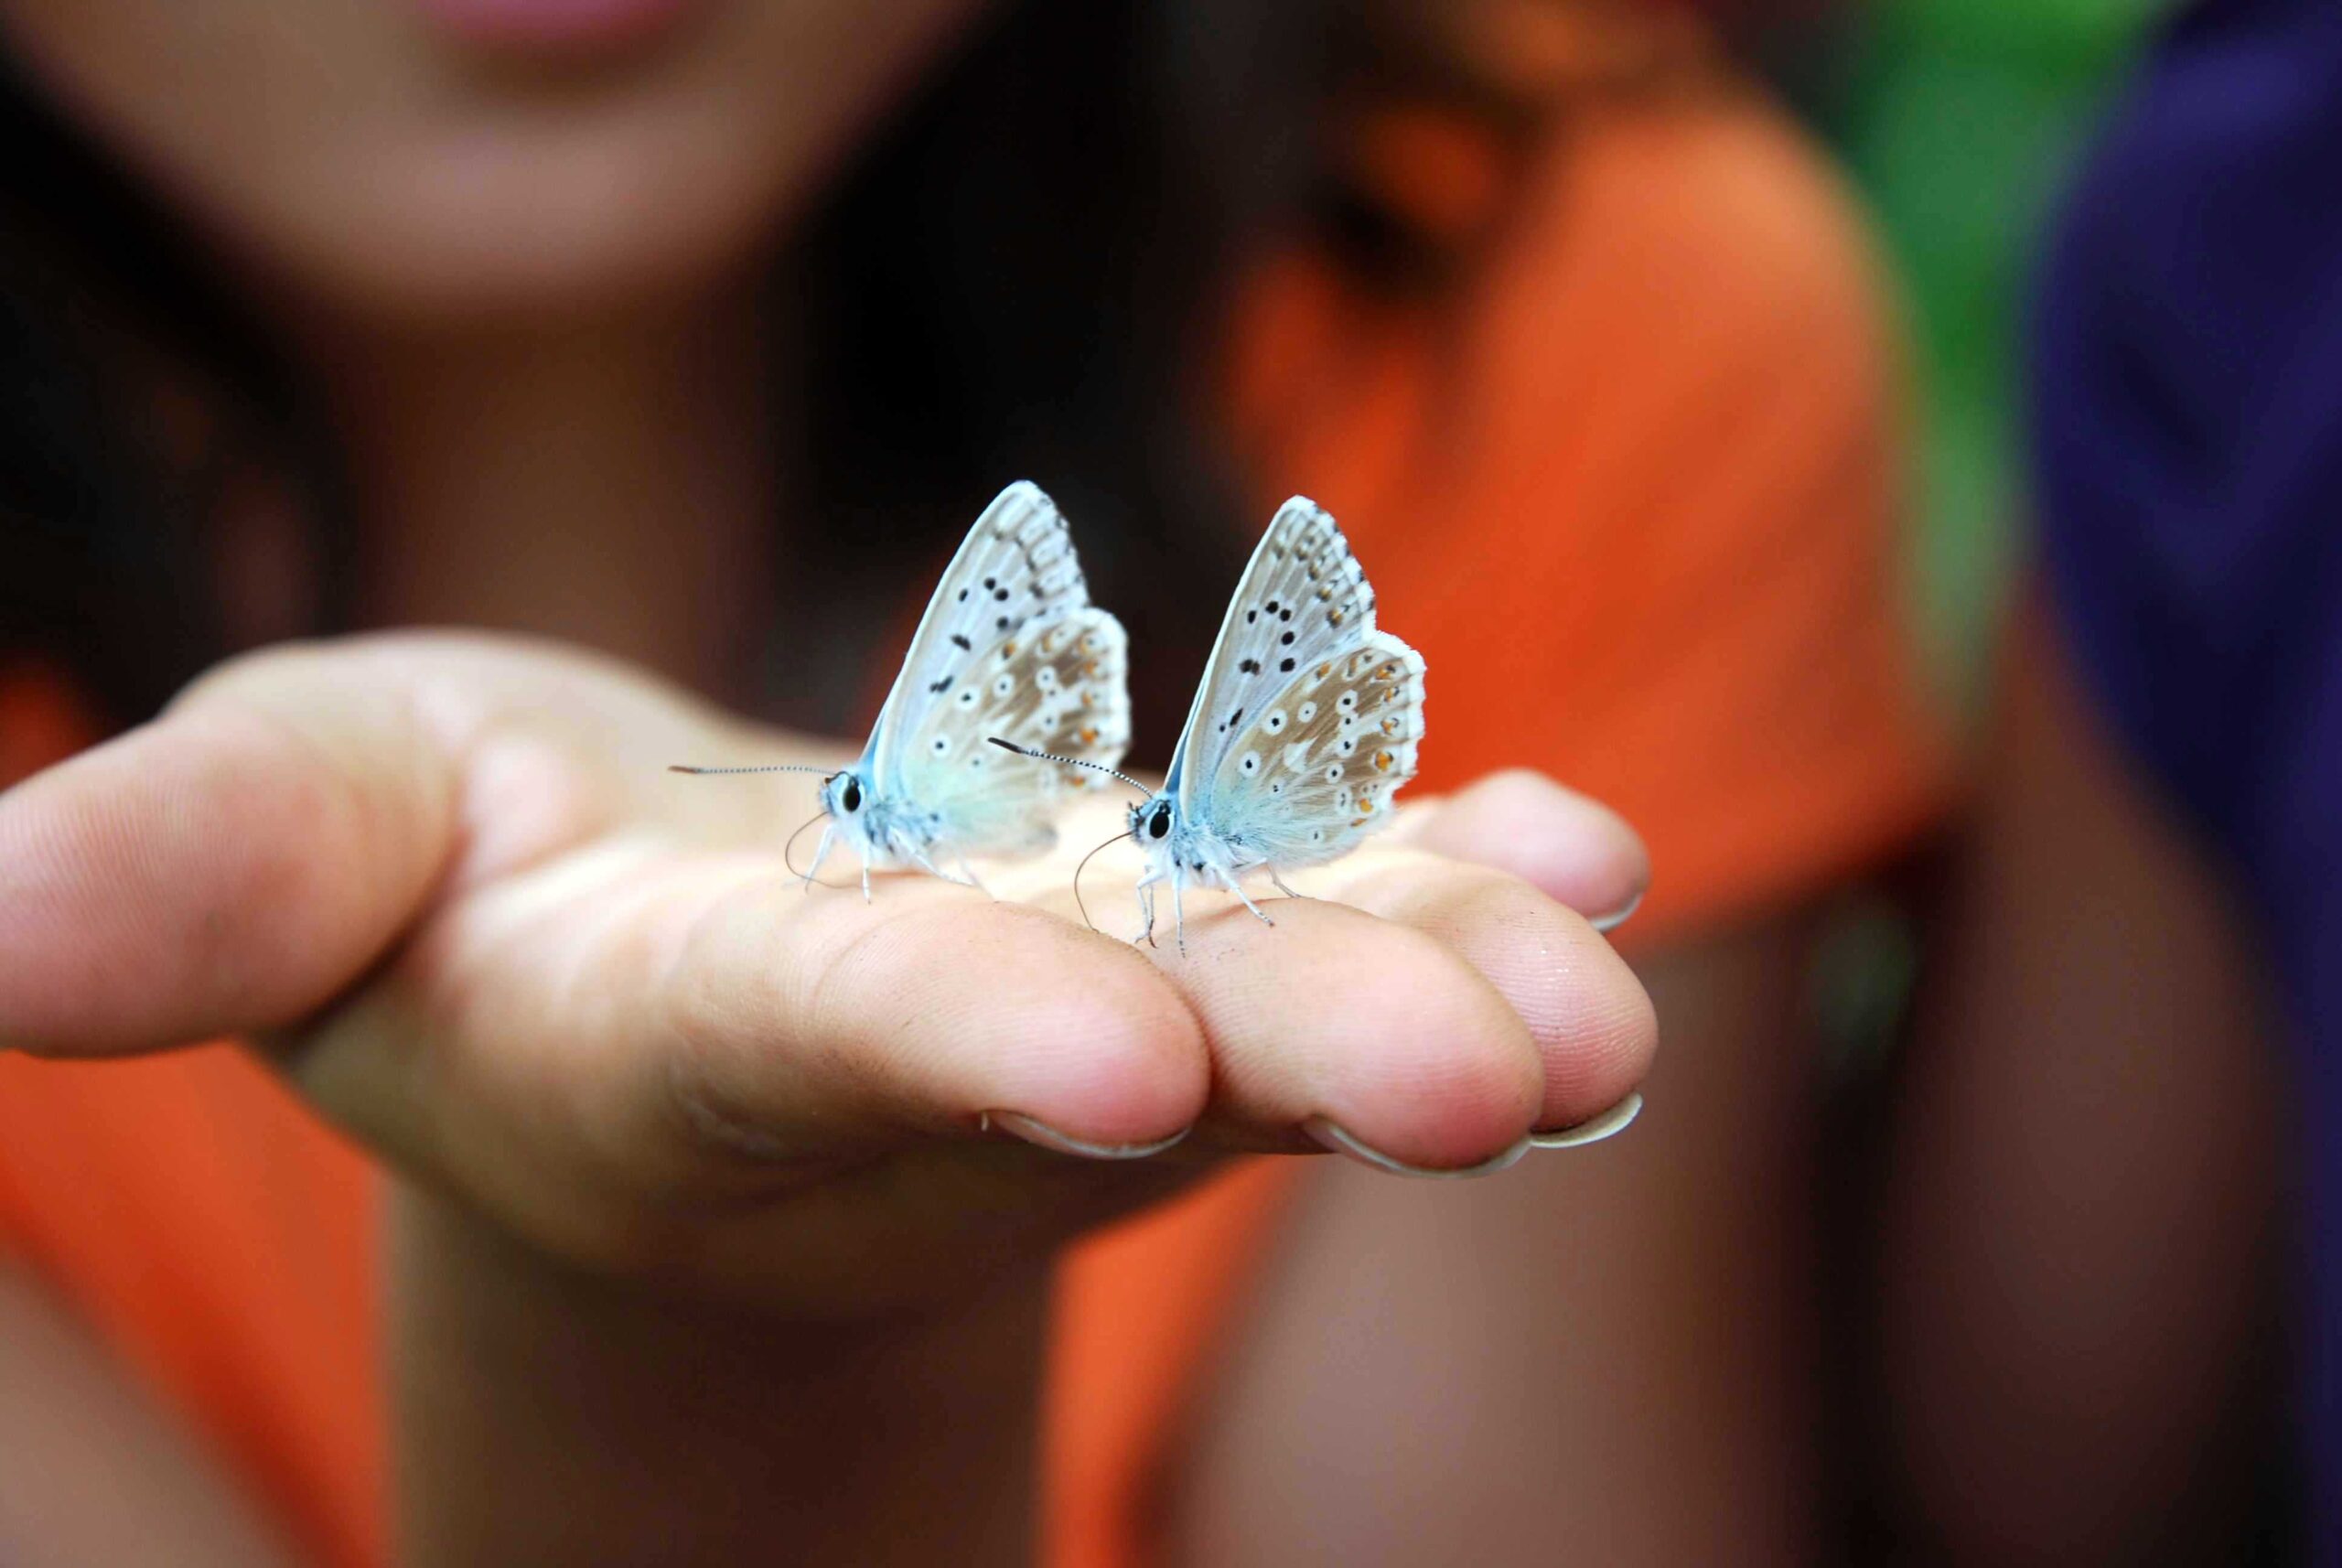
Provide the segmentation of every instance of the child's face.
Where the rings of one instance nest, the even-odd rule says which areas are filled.
[[[5,45],[76,123],[135,168],[263,285],[331,308],[408,319],[565,312],[700,285],[749,262],[978,0],[0,0]]]

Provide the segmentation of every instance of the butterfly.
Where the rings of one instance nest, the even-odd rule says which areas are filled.
[[[1168,883],[1180,941],[1184,944],[1183,889],[1188,880],[1232,891],[1258,918],[1273,925],[1240,885],[1244,871],[1264,868],[1278,890],[1291,896],[1278,872],[1337,859],[1389,818],[1391,795],[1414,775],[1422,736],[1424,662],[1413,648],[1375,626],[1373,592],[1336,521],[1308,499],[1295,496],[1277,512],[1240,581],[1160,790],[1129,810],[1129,832],[1147,858],[1137,886],[1147,940],[1155,927],[1155,888]]]
[[[1026,480],[1004,489],[978,518],[938,584],[860,758],[825,776],[820,800],[827,822],[805,878],[809,886],[833,847],[842,841],[859,856],[865,899],[871,868],[914,867],[977,886],[968,856],[1040,854],[1056,841],[1050,818],[1064,791],[1092,789],[1095,768],[1112,768],[1129,742],[1125,630],[1112,615],[1092,605],[1063,518],[1047,495]],[[1056,757],[1020,758],[982,744],[993,736],[1012,736]],[[693,774],[824,770],[792,764],[762,767],[673,768]],[[962,877],[948,877],[937,862],[956,860]]]

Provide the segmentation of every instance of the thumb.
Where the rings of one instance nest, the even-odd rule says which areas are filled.
[[[409,921],[447,862],[455,830],[456,768],[403,686],[374,674],[378,661],[345,649],[318,648],[263,654],[233,663],[198,684],[160,718],[0,794],[0,1043],[59,1057],[120,1055],[289,1024],[321,1005],[369,968]]]

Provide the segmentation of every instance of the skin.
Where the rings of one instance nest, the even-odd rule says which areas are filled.
[[[296,1560],[232,1490],[213,1462],[157,1411],[119,1362],[28,1279],[0,1272],[0,1446],[12,1459],[0,1468],[0,1559],[20,1568],[71,1568],[96,1563],[167,1562],[180,1568],[285,1568]]]
[[[853,746],[761,729],[686,693],[734,690],[775,579],[769,343],[745,285],[843,148],[969,16],[948,0],[714,6],[673,34],[580,59],[514,59],[440,38],[386,0],[222,0],[196,13],[158,0],[5,0],[7,38],[71,113],[218,247],[324,392],[350,465],[370,625],[464,624],[525,635],[401,634],[267,649],[213,671],[157,720],[0,796],[0,1046],[61,1058],[117,1058],[228,1033],[252,1039],[317,1109],[381,1155],[394,1175],[388,1283],[401,1555],[414,1562],[734,1560],[788,1541],[792,1561],[1024,1560],[1044,1269],[1064,1237],[1176,1189],[1232,1150],[1310,1151],[1313,1118],[1411,1165],[1464,1167],[1608,1107],[1640,1081],[1655,1048],[1649,1000],[1585,918],[1630,903],[1649,873],[1639,843],[1612,813],[1531,776],[1509,773],[1409,811],[1374,847],[1311,875],[1271,930],[1220,897],[1190,900],[1187,949],[1140,951],[1071,918],[1071,854],[1118,831],[1118,806],[1067,825],[1060,857],[991,873],[997,898],[919,876],[879,877],[876,897],[799,889],[779,851],[800,811],[781,788],[672,778],[665,763],[741,757],[836,766]],[[50,1388],[55,1434],[113,1386],[93,1370]],[[156,1507],[209,1484],[156,1462]],[[1148,1159],[1108,1157],[1186,1133]],[[191,1541],[211,1516],[177,1508]]]
[[[1230,1567],[1322,1560],[1398,1568],[1428,1562],[1796,1564],[1821,1556],[1814,1276],[1810,1075],[1784,1069],[1819,1060],[1799,1003],[1807,920],[1793,911],[1671,951],[1638,966],[1668,1026],[1669,1046],[1648,1083],[1649,1107],[1630,1131],[1591,1158],[1531,1161],[1498,1181],[1394,1187],[1348,1165],[1315,1171],[1288,1235],[1208,1393],[1164,1512],[1166,1561]]]
[[[973,0],[792,0],[786,4],[701,3],[671,29],[583,52],[483,47],[440,31],[401,0],[224,0],[197,9],[163,0],[5,0],[0,16],[9,43],[78,121],[165,192],[263,294],[284,289],[326,318],[367,317],[410,330],[502,328],[557,316],[637,315],[650,299],[685,300],[759,260],[783,224],[822,189],[839,161],[982,6]]]
[[[2242,1561],[2276,1419],[2270,1403],[2283,1322],[2284,1085],[2261,1013],[2259,975],[2223,883],[2117,748],[2077,683],[2061,644],[2037,602],[2017,622],[2004,661],[1979,812],[1949,901],[1939,981],[1923,1000],[1883,1209],[1879,1398],[1907,1516],[1929,1560],[1956,1563],[2142,1563]]]

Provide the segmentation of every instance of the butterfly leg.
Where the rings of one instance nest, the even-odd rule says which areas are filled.
[[[861,865],[861,885],[866,905],[872,902],[872,897],[868,857],[864,857]]]
[[[936,866],[922,849],[914,846],[908,849],[908,855],[920,868],[938,879],[959,885],[963,885],[988,893],[969,870],[964,856],[959,862],[962,875],[959,877],[951,876]]]
[[[1152,885],[1155,878],[1151,872],[1136,884],[1144,928],[1142,935],[1150,947],[1156,946],[1154,936],[1155,918],[1155,897]]]
[[[1222,866],[1214,866],[1214,870],[1228,889],[1240,898],[1246,908],[1265,925],[1273,927],[1275,922],[1259,908],[1244,891],[1236,874]]]
[[[808,893],[816,885],[819,869],[836,841],[836,831],[834,825],[825,825],[809,868],[803,875],[801,885]]]
[[[1297,899],[1305,897],[1296,893],[1286,886],[1273,867],[1264,867],[1271,881],[1283,897]]]
[[[1177,949],[1181,954],[1185,955],[1183,894],[1185,877],[1181,871],[1175,868],[1172,874],[1172,888],[1175,911],[1175,931]]]

